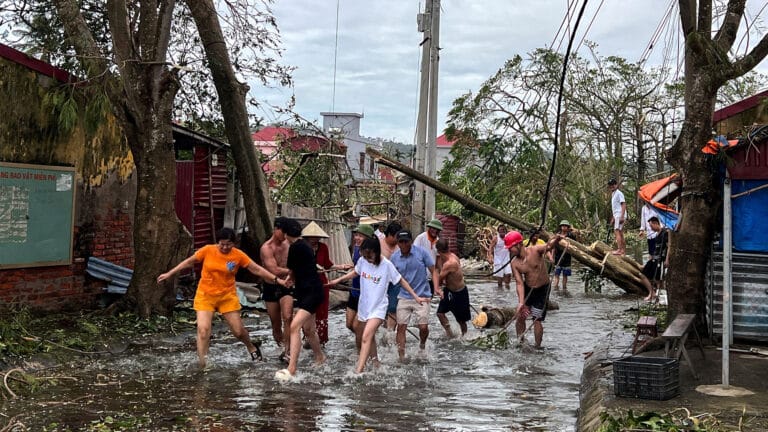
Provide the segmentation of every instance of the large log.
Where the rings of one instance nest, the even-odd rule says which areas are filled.
[[[505,327],[510,321],[515,320],[517,308],[513,307],[497,308],[493,307],[483,306],[472,322],[476,328],[494,328]],[[551,299],[547,299],[547,311],[559,310],[559,304],[555,301]]]
[[[620,257],[607,253],[594,252],[588,247],[570,238],[567,242],[561,242],[561,247],[568,245],[568,252],[578,261],[602,276],[610,280],[622,289],[629,293],[640,294],[646,294],[646,290],[641,281],[641,274],[639,265],[627,264],[627,260],[634,261],[628,257]],[[500,211],[460,192],[397,161],[391,159],[379,152],[369,147],[365,152],[373,157],[376,162],[399,171],[455,200],[468,210],[479,212],[520,230],[528,230],[536,226]],[[542,229],[541,238],[548,240],[553,234]]]

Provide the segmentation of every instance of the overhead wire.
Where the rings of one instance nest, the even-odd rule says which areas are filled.
[[[543,201],[541,223],[538,230],[541,230],[546,222],[551,186],[555,171],[557,156],[562,103],[568,62],[573,44],[579,24],[584,14],[588,1],[584,0],[574,25],[564,57],[557,104],[557,110],[552,159],[547,184]]]
[[[580,41],[576,47],[574,51],[578,52],[585,40],[587,35],[591,29],[592,26],[601,8],[604,3],[604,0],[601,0],[600,4],[598,6],[593,14],[589,24],[585,30]]]

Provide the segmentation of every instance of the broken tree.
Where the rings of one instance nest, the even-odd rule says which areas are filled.
[[[588,247],[574,240],[570,239],[566,241],[561,241],[559,247],[567,247],[567,251],[578,261],[600,275],[610,280],[626,292],[636,294],[647,294],[642,282],[641,267],[638,263],[629,257],[613,255],[605,252],[609,249],[605,244],[598,242]],[[482,203],[473,198],[458,192],[454,189],[403,164],[389,158],[376,150],[369,148],[365,152],[373,157],[376,162],[401,172],[453,199],[469,210],[481,213],[520,230],[527,230],[538,227],[530,223],[523,221]],[[547,240],[554,234],[542,230],[541,238]]]

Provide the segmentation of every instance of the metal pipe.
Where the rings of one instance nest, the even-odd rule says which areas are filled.
[[[723,194],[723,233],[722,237],[723,245],[723,279],[722,344],[722,385],[727,388],[729,385],[729,349],[732,342],[732,274],[732,228],[731,179],[726,169],[726,178],[724,179]]]

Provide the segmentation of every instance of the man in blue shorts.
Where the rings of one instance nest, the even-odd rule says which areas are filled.
[[[553,285],[555,290],[559,289],[560,276],[562,275],[562,283],[563,291],[567,291],[567,283],[568,277],[572,275],[571,267],[572,259],[571,254],[567,252],[567,249],[555,248],[554,261],[555,265]],[[558,233],[562,235],[566,238],[574,238],[571,230],[571,226],[569,220],[562,220],[560,223]]]

